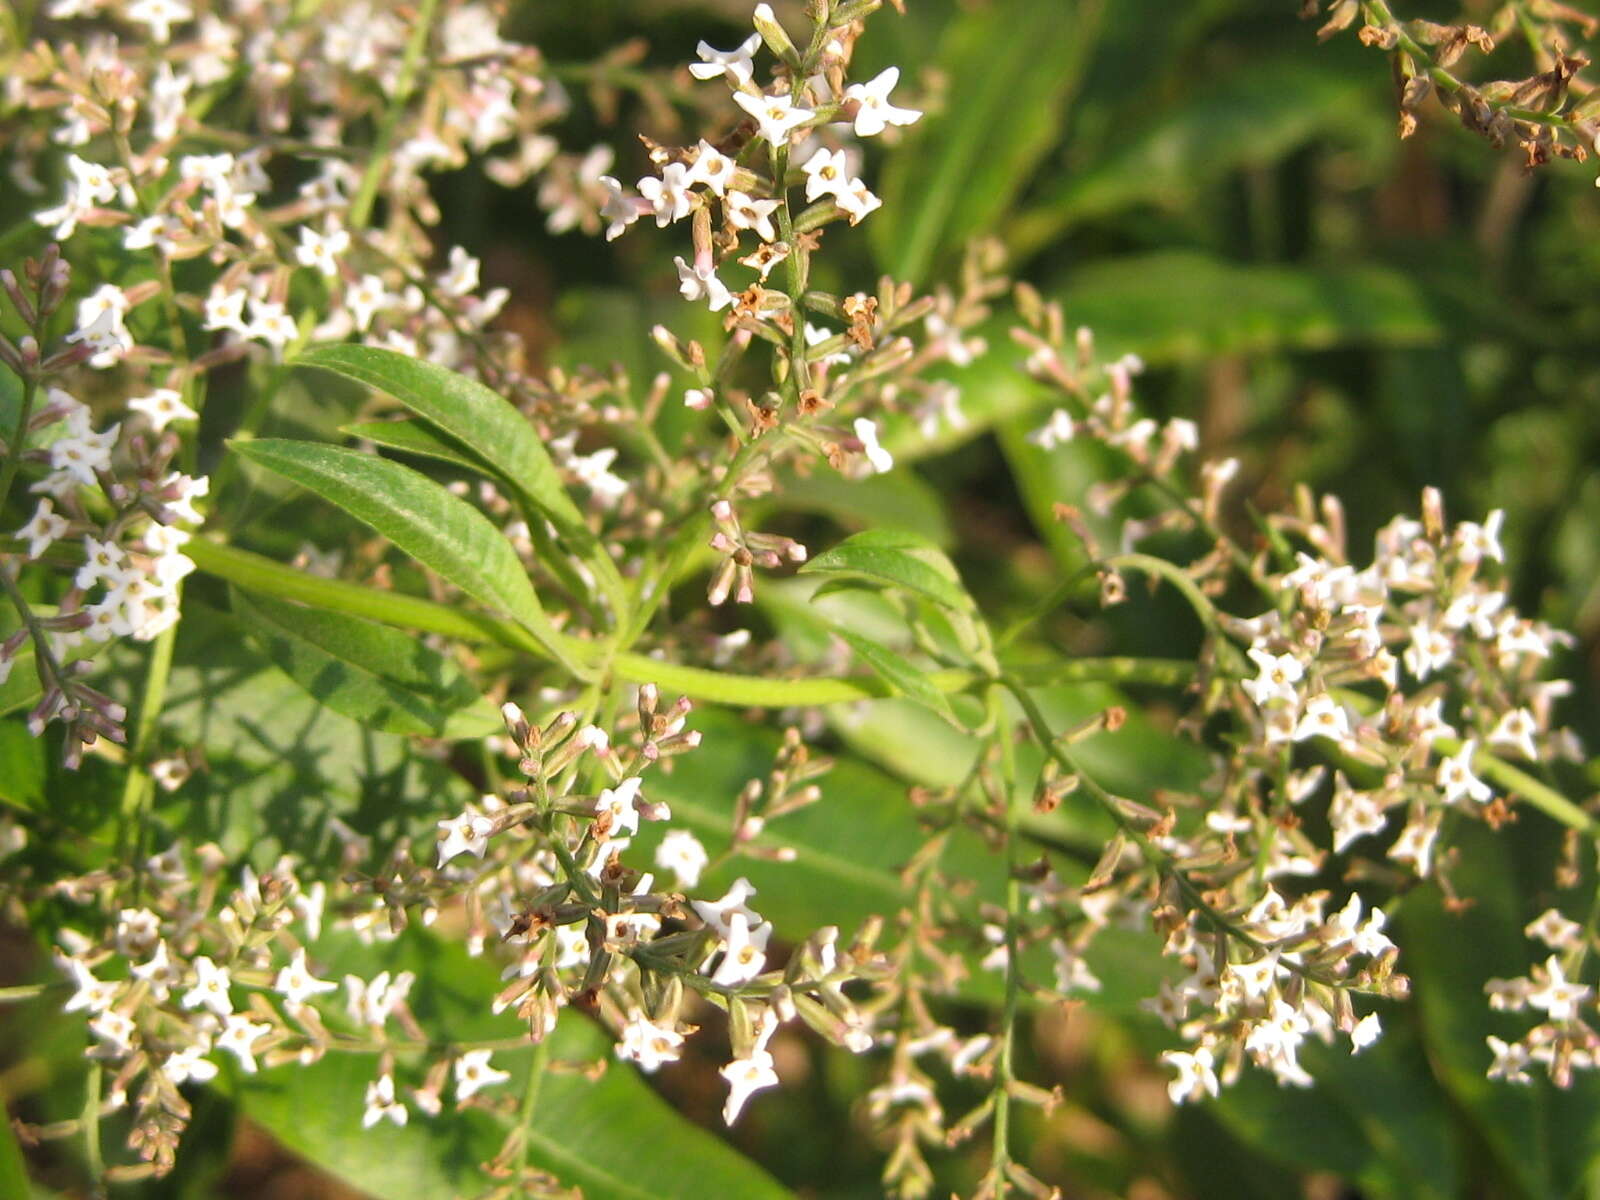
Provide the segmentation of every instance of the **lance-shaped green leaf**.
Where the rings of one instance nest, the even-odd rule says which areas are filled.
[[[342,426],[339,431],[349,436],[369,441],[386,448],[447,463],[467,471],[478,472],[482,470],[482,464],[473,459],[460,445],[444,437],[423,421],[411,418],[401,420],[361,422]]]
[[[501,723],[494,709],[449,660],[413,636],[363,619],[233,591],[232,607],[251,637],[275,664],[321,703],[370,728],[396,734],[444,737],[480,737],[496,731]]]
[[[956,718],[945,695],[935,686],[926,673],[908,661],[905,656],[873,640],[836,626],[831,631],[847,643],[857,658],[888,685],[891,691],[920,703],[955,725]]]
[[[562,539],[591,565],[615,604],[625,590],[618,573],[561,482],[560,476],[542,441],[526,417],[509,402],[483,384],[438,365],[386,349],[349,344],[331,344],[312,348],[297,360],[300,364],[320,367],[387,393],[466,449],[554,525]]]
[[[530,631],[554,657],[576,673],[581,673],[543,612],[534,589],[509,542],[482,513],[434,481],[397,463],[351,450],[312,443],[274,439],[262,439],[232,444],[243,458],[311,490],[373,528],[414,559],[486,606],[512,617]]]
[[[908,590],[956,612],[972,613],[975,606],[948,557],[935,546],[915,534],[893,529],[874,529],[855,534],[814,558],[802,568],[802,572],[824,576],[864,580],[875,585]]]

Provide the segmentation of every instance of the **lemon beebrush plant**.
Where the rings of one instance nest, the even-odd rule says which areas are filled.
[[[1529,808],[1592,844],[1596,823],[1545,775],[1582,752],[1555,713],[1562,684],[1544,677],[1563,635],[1517,614],[1506,597],[1499,516],[1449,527],[1437,494],[1381,530],[1370,560],[1349,546],[1338,500],[1305,495],[1239,540],[1224,502],[1236,465],[1200,460],[1196,426],[1139,413],[1136,358],[1101,361],[1092,336],[1024,285],[1014,292],[1025,371],[1058,396],[1034,442],[1101,442],[1117,470],[1056,510],[1081,547],[1081,569],[1002,623],[935,544],[892,527],[870,528],[812,553],[774,518],[775,504],[807,474],[891,475],[932,436],[967,426],[958,387],[938,372],[992,352],[977,331],[1006,289],[993,248],[976,246],[954,288],[821,291],[813,264],[848,225],[884,219],[865,149],[919,120],[894,67],[863,79],[851,67],[874,0],[808,4],[803,28],[758,5],[750,38],[726,51],[701,42],[686,83],[626,72],[626,81],[708,118],[677,145],[649,142],[650,173],[625,187],[606,148],[564,155],[549,131],[571,104],[560,78],[624,78],[604,63],[565,69],[506,39],[485,5],[422,3],[410,28],[365,5],[247,5],[200,14],[181,3],[47,5],[57,37],[18,52],[17,94],[28,110],[16,168],[59,189],[34,222],[54,244],[3,281],[10,303],[0,502],[19,519],[0,564],[10,607],[0,699],[37,736],[58,725],[65,765],[114,784],[80,822],[9,786],[0,830],[7,912],[52,950],[59,980],[7,990],[83,1016],[90,1069],[81,1117],[27,1128],[31,1138],[80,1138],[89,1171],[122,1181],[173,1169],[196,1084],[221,1087],[293,1145],[317,1141],[294,1106],[323,1087],[350,1100],[315,1119],[444,1160],[429,1125],[451,1123],[486,1173],[444,1177],[456,1191],[615,1190],[619,1159],[655,1194],[767,1194],[771,1179],[680,1121],[629,1074],[714,1054],[730,1126],[782,1080],[780,1044],[800,1029],[874,1064],[864,1112],[889,1146],[885,1186],[911,1196],[935,1186],[928,1149],[988,1131],[979,1195],[1050,1193],[1026,1162],[1016,1110],[1060,1100],[1019,1061],[1018,1034],[1031,1012],[1105,989],[1102,948],[1134,927],[1156,932],[1169,966],[1144,1001],[1178,1040],[1165,1054],[1173,1102],[1216,1096],[1250,1066],[1289,1086],[1314,1086],[1315,1041],[1365,1052],[1409,986],[1385,906],[1416,883],[1451,889],[1457,840]],[[670,369],[641,388],[619,372],[537,372],[492,321],[507,298],[460,246],[431,267],[429,173],[475,156],[508,186],[535,180],[552,229],[672,239],[679,292],[721,322],[715,344],[653,331]],[[390,748],[400,825],[293,777],[294,828],[319,812],[316,837],[241,838],[183,800],[235,782],[204,658],[241,632],[275,672],[250,676],[237,725],[259,741],[274,707],[309,714],[282,757],[318,728],[360,726]],[[819,754],[819,714],[888,697],[915,706],[972,754],[959,783],[896,799],[888,841],[818,851],[818,829],[860,805],[872,777]],[[1524,1037],[1486,1046],[1484,1070],[1522,1083],[1536,1063],[1560,1084],[1595,1061],[1583,964],[1594,930],[1550,908],[1527,929],[1550,953],[1526,978],[1495,982],[1488,1003],[1537,1015]],[[1201,630],[1192,660],[1067,656],[1039,633],[1056,609],[1130,603],[1132,580],[1175,592]],[[1088,767],[1096,742],[1142,719],[1125,697],[1075,713],[1060,689],[1090,683],[1160,691],[1202,766],[1137,800]],[[309,494],[378,535],[328,556],[306,537],[245,549],[259,494],[290,505]],[[353,384],[370,394],[346,445],[263,434],[298,385],[333,400]],[[781,882],[816,858],[875,899],[847,934],[818,916],[847,907]],[[218,395],[247,391],[225,456],[200,436]],[[796,608],[818,654],[749,631]],[[106,1165],[100,1121],[125,1112],[131,1157]],[[718,706],[781,713],[783,734],[763,741]],[[987,1030],[957,1029],[950,997],[991,1005]],[[179,642],[192,628],[202,662],[185,697]],[[122,37],[68,36],[89,15],[115,20]],[[951,1116],[939,1101],[976,1082],[981,1101]],[[1075,835],[1054,818],[1068,810],[1100,814]],[[332,1168],[362,1158],[335,1134]]]

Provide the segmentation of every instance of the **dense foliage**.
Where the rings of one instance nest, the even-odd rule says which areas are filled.
[[[1600,630],[1600,390],[1592,233],[1600,110],[1583,75],[1596,20],[1553,0],[1398,8],[1380,1],[975,0],[690,6],[635,0],[569,6],[445,0],[43,0],[1,12],[0,201],[0,1065],[0,1195],[247,1195],[260,1186],[387,1196],[1170,1195],[1570,1196],[1592,1186],[1600,1150],[1594,693]]]

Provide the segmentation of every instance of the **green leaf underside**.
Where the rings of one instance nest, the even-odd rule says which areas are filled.
[[[516,619],[544,639],[553,634],[528,577],[511,546],[485,515],[435,482],[403,465],[357,451],[311,443],[274,439],[261,439],[234,444],[236,452],[251,462],[307,488],[373,528],[414,559],[489,608]]]
[[[896,694],[905,696],[920,703],[954,723],[956,719],[946,696],[933,685],[924,671],[913,665],[901,654],[875,641],[843,628],[835,627],[833,632],[847,643],[859,660],[883,680]]]
[[[856,534],[812,559],[801,569],[802,573],[864,580],[878,585],[907,589],[955,611],[969,614],[976,607],[962,586],[953,566],[943,552],[917,535],[898,530],[876,529]]]
[[[369,727],[390,733],[443,737],[480,737],[497,731],[501,724],[493,708],[448,660],[413,636],[366,620],[233,591],[233,609],[267,657],[321,703]]]
[[[371,442],[385,448],[440,461],[473,473],[482,472],[483,464],[474,458],[458,444],[444,437],[423,421],[413,418],[363,422],[341,426],[339,432],[351,437]]]

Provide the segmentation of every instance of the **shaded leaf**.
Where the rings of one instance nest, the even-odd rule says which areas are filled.
[[[873,529],[856,534],[812,559],[801,569],[802,573],[860,579],[882,586],[901,588],[918,594],[958,612],[969,613],[974,607],[949,559],[936,547],[916,535],[893,529]]]
[[[339,431],[348,436],[372,442],[383,447],[448,463],[459,468],[477,473],[482,471],[484,465],[468,455],[460,445],[446,438],[418,419],[407,418],[399,420],[362,422],[342,426]]]
[[[270,659],[321,703],[369,727],[390,733],[446,737],[481,737],[499,730],[501,723],[495,711],[453,664],[415,637],[389,627],[342,614],[308,608],[234,590],[232,604],[248,632]]]
[[[933,711],[953,724],[958,723],[946,696],[932,684],[924,672],[909,662],[905,656],[873,640],[836,626],[833,632],[848,644],[858,659],[888,684],[893,691],[911,699]]]

